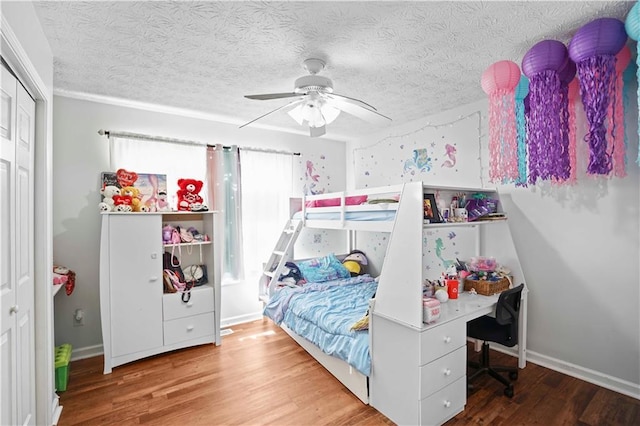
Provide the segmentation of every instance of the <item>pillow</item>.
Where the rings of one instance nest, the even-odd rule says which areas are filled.
[[[323,199],[307,201],[306,203],[306,207],[329,207],[340,206],[340,198],[334,198],[330,199]],[[345,205],[359,205],[365,203],[367,200],[367,195],[361,196],[351,196],[345,197]]]
[[[346,278],[350,278],[350,272],[342,264],[333,253],[323,257],[311,259],[299,262],[296,263],[302,275],[307,282],[317,283],[340,279]]]

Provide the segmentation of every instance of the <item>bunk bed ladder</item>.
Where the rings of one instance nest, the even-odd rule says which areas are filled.
[[[302,221],[298,220],[288,220],[268,261],[265,266],[261,279],[260,298],[263,302],[267,302],[270,295],[271,286],[272,282],[276,281],[284,270],[286,262],[290,260],[293,255],[293,247],[302,228]]]

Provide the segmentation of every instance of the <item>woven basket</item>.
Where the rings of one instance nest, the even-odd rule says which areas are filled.
[[[502,277],[501,279],[496,281],[484,280],[480,280],[464,279],[464,291],[469,291],[473,288],[479,294],[487,296],[493,295],[499,293],[508,289],[510,285],[510,280],[506,277]]]

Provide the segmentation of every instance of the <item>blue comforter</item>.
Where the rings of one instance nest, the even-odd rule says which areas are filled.
[[[368,275],[360,276],[322,283],[308,283],[303,286],[294,288],[285,287],[275,293],[264,309],[263,313],[279,325],[283,323],[291,330],[315,344],[326,353],[344,360],[363,374],[370,375],[369,335],[367,331],[350,331],[351,326],[366,314],[369,300],[376,294],[377,282]]]

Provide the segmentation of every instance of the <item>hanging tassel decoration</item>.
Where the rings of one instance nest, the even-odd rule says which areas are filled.
[[[607,151],[606,124],[607,113],[611,99],[610,94],[613,81],[616,77],[615,58],[628,39],[622,22],[614,18],[601,18],[590,22],[579,29],[572,39],[569,45],[569,56],[577,65],[582,100],[589,127],[585,140],[590,149],[587,173],[595,175],[605,175],[610,173],[612,169],[612,157]]]

